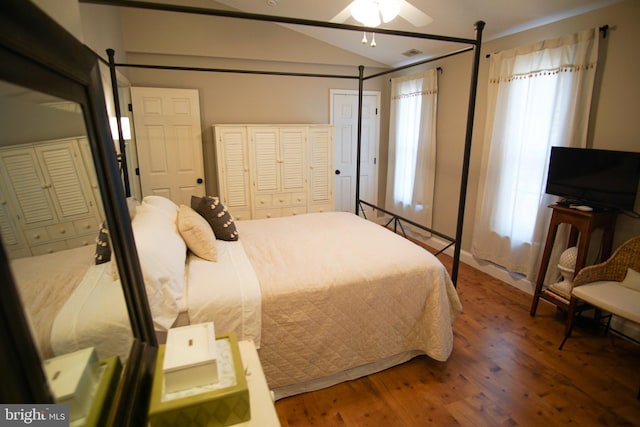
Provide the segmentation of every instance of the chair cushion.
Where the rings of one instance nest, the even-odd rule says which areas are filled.
[[[572,295],[590,304],[600,308],[615,315],[640,324],[640,292],[621,285],[620,282],[610,281],[600,281],[574,287],[572,291]]]

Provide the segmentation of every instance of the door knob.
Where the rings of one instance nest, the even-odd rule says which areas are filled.
[[[335,172],[336,175],[340,175],[341,171],[338,169],[336,169]]]
[[[203,183],[203,179],[202,178],[198,178],[197,181],[198,184],[202,184]]]

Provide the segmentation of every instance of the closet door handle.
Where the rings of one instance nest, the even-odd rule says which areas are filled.
[[[198,178],[197,181],[198,184],[202,184],[203,183],[203,179],[202,178]]]
[[[338,169],[336,169],[335,172],[336,175],[340,175],[341,173],[342,172]]]

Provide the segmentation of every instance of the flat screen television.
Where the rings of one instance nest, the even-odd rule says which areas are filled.
[[[608,150],[561,147],[552,147],[546,186],[546,193],[566,198],[569,203],[589,206],[595,208],[633,211],[638,190],[638,185],[640,178],[640,153]]]

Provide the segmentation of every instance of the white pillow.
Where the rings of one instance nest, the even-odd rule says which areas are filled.
[[[139,206],[140,202],[134,197],[128,197],[126,200],[127,206],[129,213],[130,219],[133,219],[135,216],[135,214],[137,206]]]
[[[169,199],[161,196],[151,195],[144,197],[141,204],[136,208],[136,214],[138,208],[144,205],[151,205],[155,207],[162,212],[166,214],[171,218],[174,223],[176,222],[177,216],[179,209],[178,205]]]
[[[205,218],[191,208],[185,205],[180,205],[178,216],[178,229],[188,248],[199,257],[209,261],[217,262],[217,254],[216,237],[211,227]]]
[[[156,203],[157,199],[149,203],[147,196],[136,210],[136,214],[132,221],[133,232],[146,290],[155,328],[159,330],[167,330],[175,321],[179,312],[178,302],[184,293],[184,284],[186,253],[186,244],[178,232],[176,222],[178,207],[167,199],[170,204],[164,202]],[[172,203],[175,207],[175,215],[171,215]]]
[[[634,290],[640,292],[640,273],[630,268],[629,268],[626,275],[624,279],[621,283],[621,285]]]

